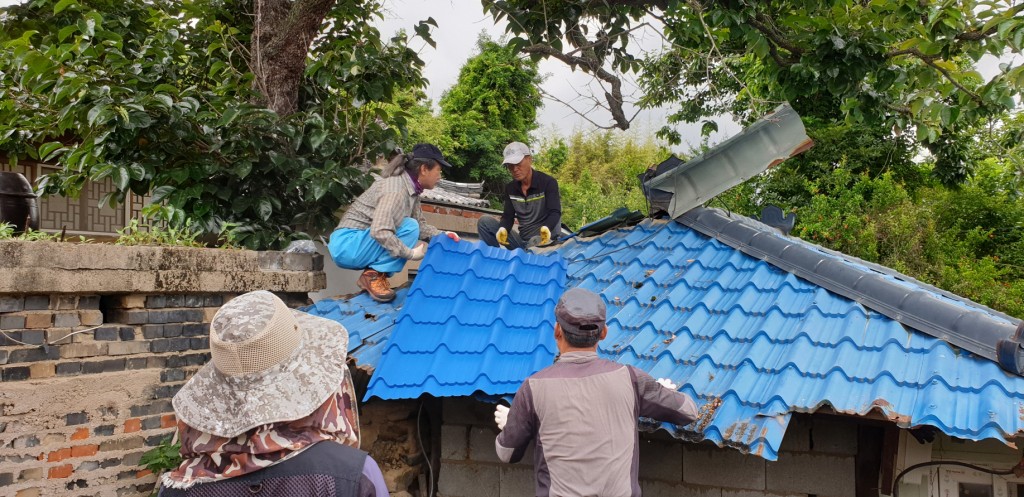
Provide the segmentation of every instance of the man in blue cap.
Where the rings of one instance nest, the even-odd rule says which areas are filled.
[[[531,441],[536,441],[534,466],[536,481],[536,496],[579,496],[632,497],[641,495],[638,480],[638,417],[646,417],[683,426],[695,421],[698,414],[695,402],[668,379],[656,380],[642,370],[596,357],[597,343],[606,337],[605,305],[601,297],[590,291],[574,288],[565,292],[555,307],[556,323],[554,332],[560,355],[554,364],[528,377],[516,393],[510,410],[500,405],[494,414],[500,432],[495,444],[498,457],[505,462],[519,462]]]

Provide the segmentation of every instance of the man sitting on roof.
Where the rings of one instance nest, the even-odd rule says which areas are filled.
[[[419,195],[426,189],[433,189],[442,179],[442,168],[451,169],[439,149],[431,144],[416,144],[410,154],[398,154],[385,166],[381,179],[377,181],[353,202],[330,237],[328,248],[332,258],[339,267],[364,271],[356,283],[376,301],[388,302],[396,298],[388,279],[391,274],[402,270],[407,260],[422,260],[428,247],[425,241],[442,232],[423,221]],[[458,235],[452,232],[443,232],[455,241],[459,241]]]
[[[605,305],[601,297],[587,290],[575,288],[565,292],[555,307],[556,323],[554,333],[560,355],[554,364],[528,377],[515,394],[511,409],[499,405],[495,413],[495,420],[501,432],[495,442],[498,457],[505,462],[519,462],[530,441],[536,440],[534,464],[537,496],[593,496],[612,497],[641,495],[638,480],[638,417],[647,417],[683,426],[695,420],[698,413],[695,402],[667,379],[656,380],[637,368],[598,358],[596,352],[598,342],[606,337]]]
[[[555,179],[548,175],[532,168],[532,152],[526,144],[519,142],[513,142],[506,146],[503,153],[505,165],[514,178],[506,185],[505,192],[504,209],[500,221],[490,216],[481,217],[478,223],[478,233],[480,240],[491,246],[504,246],[511,249],[544,245],[560,235],[561,209],[558,185]],[[513,229],[513,224],[517,219],[519,223],[518,232]]]

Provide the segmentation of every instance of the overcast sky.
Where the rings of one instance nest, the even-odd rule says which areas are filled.
[[[484,14],[480,0],[387,0],[384,20],[377,24],[386,38],[402,28],[410,32],[416,23],[432,16],[439,25],[432,33],[437,46],[433,48],[420,42],[413,45],[426,63],[424,73],[429,82],[427,93],[436,105],[444,91],[456,82],[460,68],[473,53],[479,33],[484,32],[497,39],[504,35],[505,23],[496,24],[490,16]],[[546,60],[540,64],[540,70],[545,79],[542,86],[544,92],[583,111],[591,110],[587,115],[594,122],[606,126],[611,123],[610,115],[601,109],[590,110],[593,103],[581,95],[603,95],[603,91],[594,82],[593,78],[581,72],[573,72],[561,62]],[[536,135],[547,136],[555,133],[566,136],[577,130],[590,131],[597,128],[568,106],[548,98],[539,114],[541,129]],[[633,122],[633,129],[640,134],[652,134],[662,126],[669,111],[665,109],[642,110]],[[683,125],[678,128],[684,139],[682,151],[700,143],[699,125]],[[738,132],[740,128],[729,119],[718,119],[720,131],[712,135],[711,142],[716,143]],[[998,59],[987,56],[979,65],[979,70],[987,79],[998,73]],[[660,42],[657,37],[648,35],[632,41],[640,48],[655,49]],[[640,95],[635,86],[627,81],[622,88],[626,101],[634,101]],[[0,6],[18,3],[22,0],[0,0]],[[627,105],[626,114],[631,117],[636,109]],[[1024,59],[1018,55],[1015,63],[1021,63]]]

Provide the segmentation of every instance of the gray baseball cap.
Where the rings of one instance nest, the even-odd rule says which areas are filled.
[[[601,297],[595,293],[584,289],[572,288],[563,293],[555,308],[556,320],[564,332],[580,338],[594,337],[599,336],[605,325],[606,315],[606,307]]]
[[[527,156],[532,156],[533,154],[529,146],[521,142],[512,142],[505,147],[503,153],[503,164],[517,164],[523,160]]]

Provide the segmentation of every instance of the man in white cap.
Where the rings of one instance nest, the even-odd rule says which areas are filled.
[[[478,223],[478,233],[480,240],[491,246],[501,246],[511,249],[545,245],[560,235],[561,217],[561,208],[559,191],[557,181],[550,176],[532,168],[533,158],[529,146],[521,142],[512,142],[505,147],[502,160],[514,179],[506,185],[503,213],[500,220],[487,216],[481,217]],[[513,223],[518,220],[519,226],[518,231],[513,229]]]
[[[587,290],[574,288],[564,293],[555,307],[556,321],[554,332],[560,355],[555,363],[527,378],[516,393],[510,410],[500,405],[494,414],[500,432],[495,444],[498,457],[504,462],[519,462],[531,441],[536,441],[534,463],[537,496],[574,496],[637,497],[641,495],[638,480],[638,417],[646,417],[683,426],[695,421],[698,414],[695,402],[668,379],[656,380],[642,370],[596,357],[597,343],[606,337],[605,305],[600,296]]]

